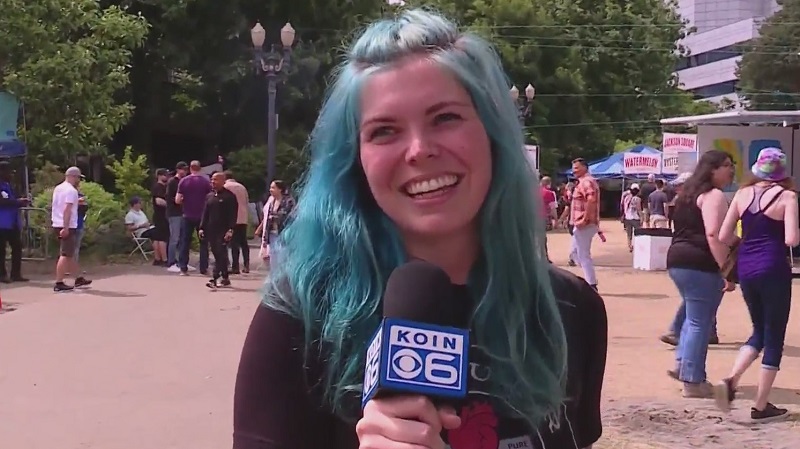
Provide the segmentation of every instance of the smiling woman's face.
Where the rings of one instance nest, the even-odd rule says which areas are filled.
[[[455,78],[422,57],[405,60],[393,68],[374,73],[366,82],[361,96],[360,159],[371,191],[377,203],[406,237],[415,236],[426,238],[462,232],[475,226],[477,214],[487,194],[491,180],[492,163],[489,139],[468,93]]]

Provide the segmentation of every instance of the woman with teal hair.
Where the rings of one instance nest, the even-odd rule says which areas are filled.
[[[263,303],[257,310],[244,345],[234,399],[234,448],[239,449],[271,448],[312,449],[440,449],[495,449],[499,447],[586,448],[600,437],[599,403],[606,355],[607,323],[602,299],[582,280],[546,263],[535,178],[523,152],[523,139],[500,60],[487,41],[459,30],[441,15],[421,10],[411,10],[373,24],[357,39],[337,72],[310,139],[311,161],[292,220],[280,237],[286,255],[271,273]],[[366,345],[381,319],[381,300],[390,272],[410,259],[421,259],[441,267],[449,275],[457,302],[452,309],[471,330],[469,396],[454,408],[437,407],[427,398],[408,396],[372,399],[362,411],[359,406]]]

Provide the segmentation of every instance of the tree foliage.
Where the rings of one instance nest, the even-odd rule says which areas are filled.
[[[102,9],[96,0],[0,0],[0,88],[17,96],[23,102],[27,129],[22,135],[33,149],[42,153],[50,160],[60,163],[71,159],[77,153],[101,153],[106,143],[128,120],[132,111],[131,105],[119,99],[122,91],[127,85],[131,51],[142,43],[148,26],[142,17],[129,14],[116,5]]]
[[[766,20],[759,30],[759,36],[749,45],[744,48],[744,53],[739,65],[740,87],[741,93],[749,103],[751,108],[762,110],[796,110],[800,104],[798,94],[800,87],[800,33],[800,0],[783,0],[778,3],[782,5],[782,9]]]
[[[576,1],[554,0],[527,1],[523,0],[429,0],[415,3],[432,5],[453,15],[479,33],[489,37],[497,47],[512,82],[522,88],[530,82],[537,88],[532,112],[526,123],[534,141],[543,145],[544,152],[557,151],[562,164],[574,156],[595,157],[612,151],[618,139],[637,141],[659,128],[658,118],[682,113],[693,105],[691,97],[678,89],[673,70],[682,51],[673,43],[685,36],[687,29],[674,9],[675,3],[661,0],[580,0]]]

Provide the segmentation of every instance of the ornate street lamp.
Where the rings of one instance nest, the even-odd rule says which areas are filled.
[[[518,117],[521,126],[524,126],[525,120],[532,113],[532,103],[535,96],[535,87],[529,83],[525,89],[525,97],[520,99],[520,91],[515,85],[511,87],[510,94],[516,105],[518,110]]]
[[[290,67],[292,47],[296,32],[289,22],[280,30],[280,38],[282,49],[278,50],[274,44],[268,45],[268,50],[263,49],[266,37],[266,31],[259,22],[251,30],[251,38],[254,49],[253,61],[257,74],[262,75],[266,78],[268,85],[268,113],[267,160],[267,186],[273,181],[275,176],[275,164],[277,149],[276,141],[277,123],[276,100],[277,86],[278,82],[283,80]]]

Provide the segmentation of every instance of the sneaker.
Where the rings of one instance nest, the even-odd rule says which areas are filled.
[[[241,273],[241,271],[237,268],[238,269],[233,269],[229,270],[229,274],[236,275],[242,274]]]
[[[168,272],[179,273],[181,270],[176,263],[172,265],[167,268],[167,270]]]
[[[231,281],[228,279],[223,279],[219,281],[218,281],[217,285],[221,287],[230,287],[231,285]]]
[[[195,271],[197,270],[196,267],[189,265],[187,265],[187,270],[190,271]]]
[[[714,385],[714,397],[717,407],[724,412],[730,412],[731,408],[731,404],[735,398],[735,390],[731,378],[726,378]]]
[[[788,410],[783,408],[779,408],[770,403],[768,403],[764,409],[760,411],[755,408],[751,408],[751,420],[754,422],[764,423],[776,421],[787,418],[788,416]]]
[[[189,276],[188,270],[186,271],[182,270],[179,270],[180,277],[181,276]]]
[[[76,288],[87,287],[92,284],[92,280],[86,279],[86,278],[82,276],[75,278],[75,282],[74,287]]]
[[[246,266],[240,271],[244,274],[248,274],[250,272],[249,267]]]
[[[695,398],[706,399],[714,397],[714,390],[712,385],[707,381],[699,383],[694,383],[684,382],[682,394],[684,398]]]
[[[211,279],[205,284],[209,289],[216,290],[218,286],[217,282],[215,279]]]
[[[675,334],[671,333],[668,333],[663,335],[659,337],[659,340],[669,345],[673,346],[677,346],[679,341],[678,342],[678,338]]]
[[[73,291],[74,287],[68,285],[63,282],[56,282],[54,286],[53,291],[58,293],[59,292],[66,292]]]

